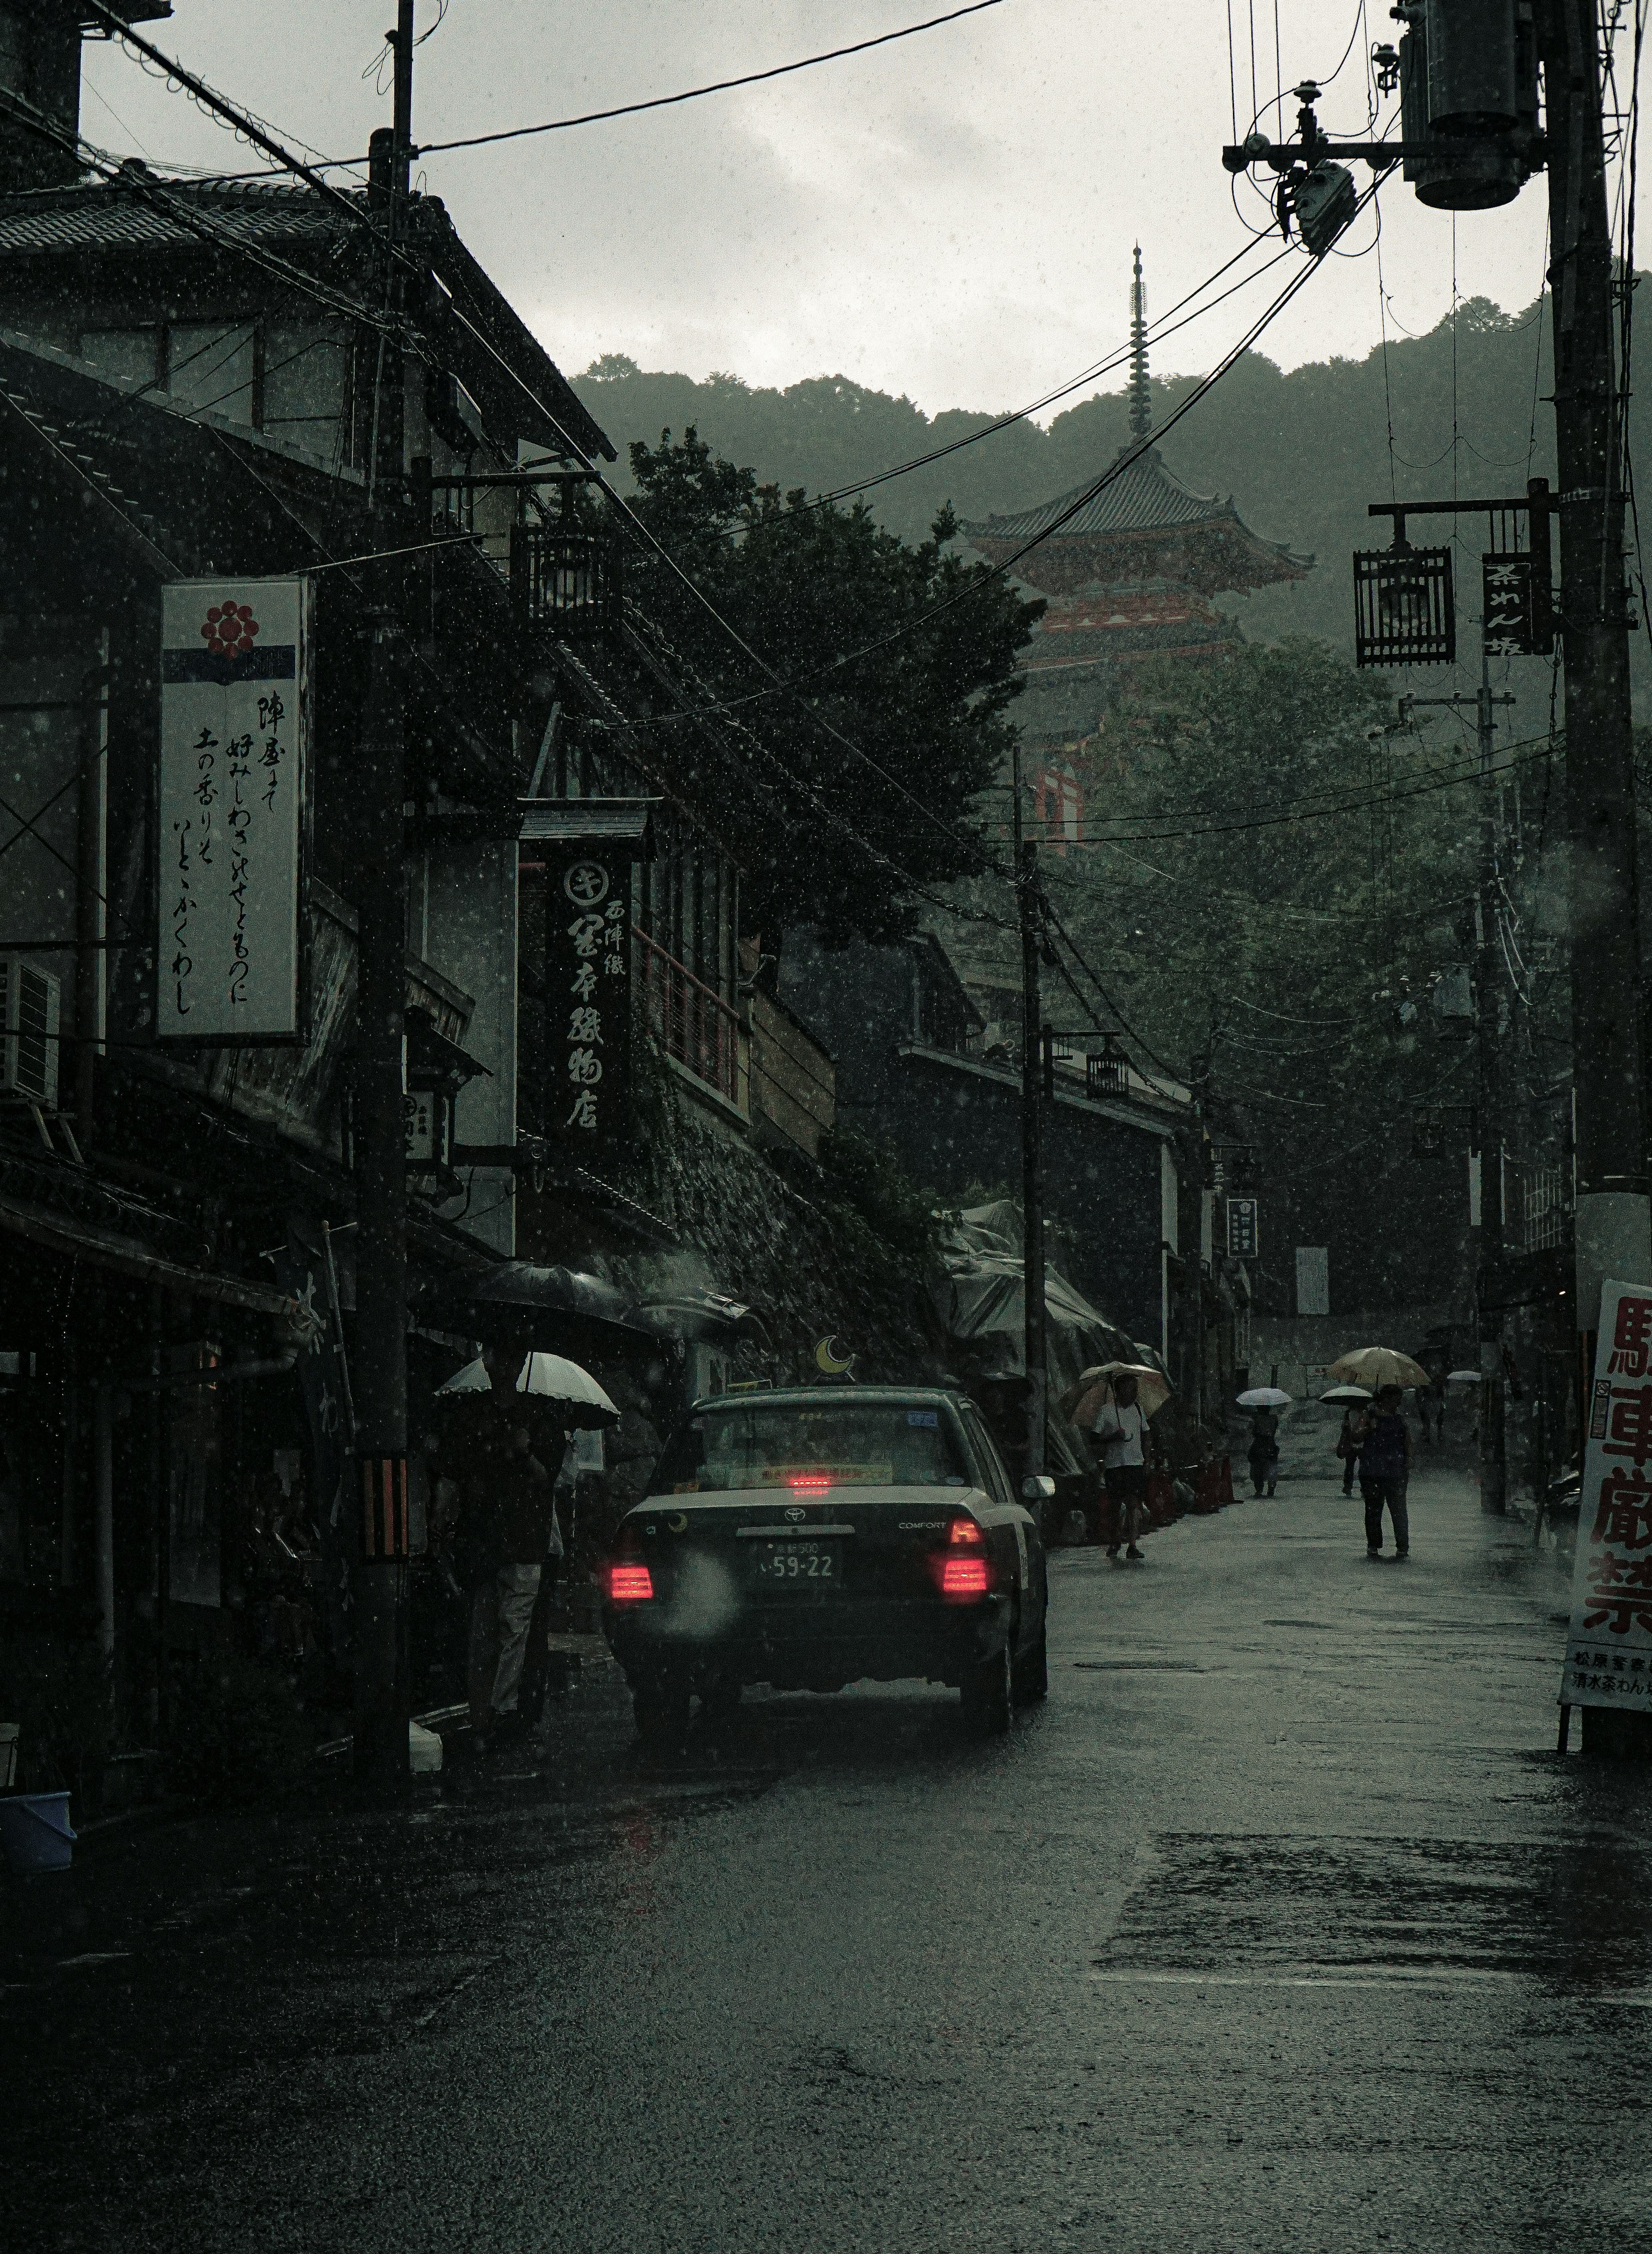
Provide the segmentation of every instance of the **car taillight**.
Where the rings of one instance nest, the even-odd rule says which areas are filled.
[[[960,1517],[951,1522],[948,1531],[948,1543],[952,1545],[963,1545],[978,1546],[984,1544],[984,1537],[981,1527],[973,1519]]]
[[[990,1586],[990,1568],[988,1561],[984,1556],[948,1556],[942,1559],[940,1586],[942,1597],[956,1600],[966,1600],[984,1596],[989,1592]]]
[[[793,1474],[789,1477],[788,1483],[791,1490],[796,1493],[817,1493],[825,1491],[831,1485],[830,1474],[821,1472]]]
[[[607,1593],[610,1601],[615,1604],[635,1603],[652,1600],[654,1593],[650,1569],[646,1564],[625,1561],[610,1562],[606,1569]]]

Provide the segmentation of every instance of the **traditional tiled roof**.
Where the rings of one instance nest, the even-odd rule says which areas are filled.
[[[1189,526],[1223,517],[1237,519],[1232,501],[1193,493],[1166,466],[1157,448],[1149,447],[1128,460],[1129,447],[1121,452],[1121,466],[1064,523],[1060,521],[1096,481],[1092,480],[1034,508],[959,526],[964,537],[1022,541],[1035,538],[1059,524],[1054,537],[1137,531]]]
[[[80,248],[147,248],[197,244],[201,238],[187,222],[191,214],[214,230],[250,245],[329,239],[342,231],[342,216],[310,190],[271,184],[206,185],[150,177],[144,187],[118,182],[0,198],[0,256]]]
[[[130,159],[118,177],[108,182],[0,197],[0,264],[24,291],[48,273],[52,256],[94,251],[116,258],[163,254],[234,257],[240,250],[287,257],[300,267],[325,258],[331,288],[351,286],[346,248],[372,248],[367,228],[353,225],[349,211],[307,186],[270,182],[204,182],[165,178]],[[405,242],[439,276],[453,304],[488,342],[480,344],[459,320],[448,322],[440,348],[473,396],[526,436],[556,446],[566,437],[589,455],[615,460],[615,450],[534,334],[463,243],[439,198],[416,195],[409,201]],[[368,219],[365,191],[340,191],[348,205]],[[248,276],[269,284],[251,258]]]

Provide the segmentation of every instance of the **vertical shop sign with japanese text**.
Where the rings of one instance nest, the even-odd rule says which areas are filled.
[[[547,857],[546,1091],[544,1116],[548,1134],[578,1159],[589,1159],[621,1147],[628,1138],[630,1122],[629,1058],[632,948],[629,853],[612,849],[571,848],[564,857]]]
[[[218,1044],[293,1040],[304,1037],[302,896],[306,816],[306,675],[308,584],[304,579],[215,579],[171,584],[164,588],[160,669],[157,1023],[161,1039]]]
[[[1652,1287],[1607,1281],[1603,1289],[1594,1370],[1590,1393],[1571,1618],[1559,1702],[1566,1705],[1607,1705],[1644,1713],[1652,1711]]]

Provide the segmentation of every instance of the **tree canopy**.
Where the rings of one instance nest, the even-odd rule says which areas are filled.
[[[1391,1250],[1396,1300],[1445,1294],[1466,1215],[1464,1167],[1476,1093],[1464,976],[1473,958],[1481,802],[1472,728],[1429,715],[1402,722],[1387,682],[1354,671],[1322,644],[1298,638],[1272,648],[1239,646],[1219,665],[1169,660],[1141,668],[1088,751],[1086,830],[1102,843],[1052,864],[1051,896],[1134,1032],[1137,1055],[1151,1051],[1200,1092],[1220,1138],[1247,1150],[1291,1241],[1326,1242],[1362,1233],[1368,1273]],[[1503,784],[1510,917],[1519,922],[1521,840],[1540,823],[1546,761],[1511,767]],[[1511,1012],[1508,1047],[1542,1040],[1543,998],[1527,977],[1525,1012]],[[1277,1270],[1282,1242],[1264,1247],[1264,1265]],[[1289,1305],[1287,1277],[1270,1277]]]
[[[914,545],[880,528],[866,508],[810,505],[720,457],[691,430],[630,447],[636,512],[677,568],[634,542],[627,557],[628,587],[662,662],[693,684],[695,706],[708,716],[690,732],[699,788],[708,786],[727,843],[746,872],[747,928],[772,932],[801,921],[885,939],[908,929],[920,895],[980,867],[985,853],[980,796],[996,779],[1013,740],[1008,710],[1020,688],[1015,662],[1040,611],[985,570],[946,552],[956,528],[945,511]]]

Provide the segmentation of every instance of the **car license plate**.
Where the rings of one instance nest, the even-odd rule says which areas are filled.
[[[814,1539],[770,1540],[755,1545],[752,1572],[758,1586],[764,1590],[807,1592],[823,1595],[830,1592],[842,1582],[844,1554],[837,1544]]]

